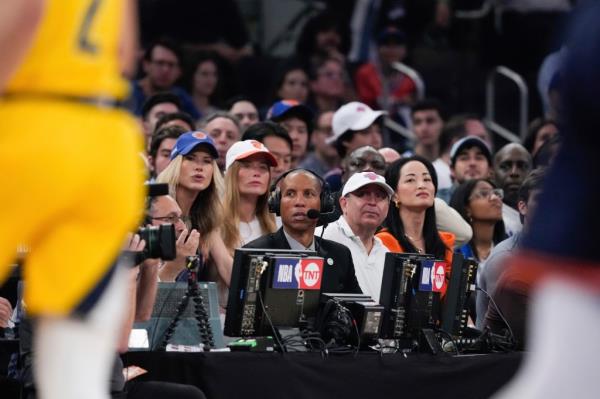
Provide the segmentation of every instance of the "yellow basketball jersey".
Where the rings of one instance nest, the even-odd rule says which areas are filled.
[[[6,93],[37,93],[89,97],[105,97],[121,99],[127,94],[128,84],[121,76],[120,71],[118,51],[124,17],[124,0],[48,0],[43,18],[37,31],[33,44],[18,71],[9,82]]]

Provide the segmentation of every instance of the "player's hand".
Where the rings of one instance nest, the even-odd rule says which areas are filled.
[[[176,250],[177,258],[184,259],[189,256],[193,256],[196,255],[199,246],[200,240],[200,233],[196,229],[192,229],[188,236],[187,228],[182,231],[176,242]]]
[[[8,327],[8,323],[12,315],[13,311],[12,307],[10,303],[6,298],[0,297],[0,328],[4,328]]]

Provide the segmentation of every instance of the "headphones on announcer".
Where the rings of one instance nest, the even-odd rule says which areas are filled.
[[[284,173],[275,180],[271,186],[268,201],[268,207],[270,212],[280,216],[281,192],[278,185],[285,177],[294,172],[301,171],[307,172],[316,177],[321,182],[320,205],[320,211],[319,209],[320,214],[333,212],[335,208],[334,197],[331,192],[329,185],[321,176],[307,169],[301,168],[294,168]]]

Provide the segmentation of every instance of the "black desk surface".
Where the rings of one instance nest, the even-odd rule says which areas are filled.
[[[424,355],[410,355],[406,358],[397,354],[380,355],[376,353],[362,352],[355,357],[351,355],[331,355],[324,359],[317,353],[249,353],[245,352],[223,353],[183,353],[133,352],[123,355],[124,362],[145,368],[150,372],[140,378],[147,380],[162,380],[196,385],[202,389],[209,399],[246,397],[266,399],[271,398],[396,398],[487,398],[495,392],[514,375],[520,363],[523,354],[519,353],[447,357]]]

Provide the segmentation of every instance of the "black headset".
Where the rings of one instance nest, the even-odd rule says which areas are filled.
[[[268,206],[270,212],[280,216],[281,192],[278,184],[288,175],[294,172],[301,171],[307,172],[313,175],[321,182],[320,205],[320,211],[319,209],[320,214],[333,212],[335,208],[334,203],[334,197],[331,192],[329,185],[321,176],[307,169],[301,168],[294,168],[284,173],[275,180],[271,186],[268,201]]]

